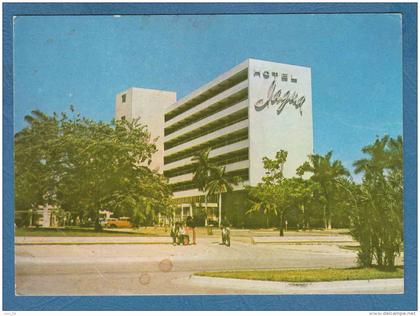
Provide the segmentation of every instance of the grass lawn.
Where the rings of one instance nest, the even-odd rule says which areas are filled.
[[[340,245],[339,248],[347,250],[357,251],[359,250],[359,246],[349,245]]]
[[[26,236],[49,237],[125,237],[129,236],[133,237],[140,236],[161,236],[161,234],[153,232],[149,230],[145,231],[140,230],[138,231],[126,232],[114,230],[105,230],[97,232],[92,228],[85,228],[79,227],[75,228],[71,227],[72,228],[17,228],[15,231],[15,236]]]
[[[166,237],[170,237],[170,232],[169,228],[159,227],[142,227],[138,229],[125,229],[121,231],[117,229],[109,229],[99,232],[95,232],[92,227],[83,227],[71,226],[73,227],[57,228],[17,228],[15,231],[15,236],[25,236],[48,237],[66,237],[64,236],[73,237],[124,237],[128,236],[135,237],[135,236]],[[207,236],[207,228],[199,227],[195,229],[198,237]],[[219,237],[220,232],[215,228],[213,236]]]
[[[403,278],[403,267],[397,267],[396,271],[388,272],[382,271],[375,268],[355,268],[337,269],[333,268],[323,269],[282,270],[265,270],[243,271],[232,271],[206,272],[194,273],[198,276],[217,277],[228,278],[254,280],[274,281],[295,282],[314,282],[331,281],[354,280],[384,279],[389,278]]]

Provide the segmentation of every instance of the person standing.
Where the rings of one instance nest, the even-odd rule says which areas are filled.
[[[177,222],[172,222],[171,229],[171,234],[170,234],[173,240],[173,245],[179,244],[178,238],[179,230],[179,223]]]
[[[220,229],[221,227],[222,241],[221,245],[225,245],[229,247],[230,247],[230,223],[227,219],[226,217],[222,219]]]
[[[183,224],[184,223],[180,223],[179,230],[179,244],[184,245],[188,245],[189,243],[189,236],[186,230],[187,230],[185,225],[185,228]]]
[[[188,216],[186,221],[186,225],[188,228],[188,233],[190,233],[191,231],[192,237],[192,244],[194,245],[196,244],[196,240],[195,221],[193,217],[189,216]]]

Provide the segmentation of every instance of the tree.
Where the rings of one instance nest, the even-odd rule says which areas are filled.
[[[225,170],[225,166],[217,168],[212,168],[209,181],[206,186],[206,190],[210,194],[218,194],[218,206],[219,210],[218,223],[220,228],[222,216],[221,212],[222,202],[222,193],[231,192],[233,189],[232,185],[236,185],[239,181],[239,179],[235,177],[231,177],[227,176]]]
[[[271,213],[277,217],[279,222],[279,232],[280,236],[284,236],[285,215],[292,205],[290,197],[291,193],[291,189],[290,182],[284,178],[283,171],[287,156],[287,152],[283,150],[279,150],[273,160],[267,157],[262,158],[265,171],[265,175],[262,179],[262,182],[255,187],[248,186],[247,189],[252,205],[249,212],[262,211],[266,214]]]
[[[60,170],[58,163],[58,152],[54,149],[58,146],[59,128],[59,124],[57,116],[48,116],[38,110],[33,110],[30,115],[25,116],[25,120],[29,126],[15,134],[14,145],[15,197],[15,205],[16,209],[25,210],[31,209],[36,210],[39,205],[43,205],[54,202],[56,195],[56,187]]]
[[[210,180],[211,176],[211,172],[216,169],[216,166],[211,163],[209,159],[209,154],[212,148],[208,148],[199,152],[193,156],[192,160],[194,164],[193,181],[197,186],[200,191],[204,193],[204,199],[206,219],[204,220],[206,221],[205,225],[207,226],[208,212],[207,205],[208,193],[209,195],[208,188],[208,184]]]
[[[131,185],[127,183],[114,193],[110,206],[115,212],[121,216],[131,216],[131,221],[134,227],[138,227],[141,225],[146,225],[156,221],[158,213],[165,215],[170,215],[171,203],[169,186],[167,184],[167,180],[162,176],[147,169],[148,174],[142,176],[135,181],[130,182]]]
[[[312,208],[316,198],[316,193],[314,192],[318,190],[318,185],[308,178],[308,180],[301,178],[294,177],[286,180],[284,185],[288,185],[290,188],[288,189],[290,202],[292,206],[296,211],[296,216],[297,228],[310,229],[311,225],[311,208]]]
[[[331,221],[334,196],[337,186],[337,181],[350,175],[349,172],[345,169],[340,160],[331,161],[332,155],[332,150],[323,156],[317,154],[309,155],[309,160],[297,168],[297,173],[302,176],[304,173],[308,172],[312,174],[310,179],[319,184],[323,197],[324,195],[325,201],[324,207],[325,213],[324,220],[326,229],[331,229],[332,225]]]
[[[287,183],[287,179],[283,179],[281,183],[274,184],[264,183],[260,183],[255,187],[249,187],[247,188],[252,205],[249,211],[252,212],[259,211],[263,211],[265,215],[272,214],[277,217],[278,221],[279,233],[280,236],[284,236],[285,219],[287,212],[291,209],[292,205],[290,198],[289,200],[290,187]]]
[[[400,253],[403,237],[403,206],[402,202],[403,190],[403,184],[402,169],[403,165],[402,146],[402,137],[398,136],[395,140],[386,135],[382,139],[376,139],[373,144],[363,147],[361,151],[369,157],[354,162],[355,173],[363,173],[363,182],[359,187],[357,192],[358,196],[352,215],[352,226],[351,233],[361,245],[358,255],[360,264],[364,266],[370,266],[375,258],[378,266],[391,270],[395,268],[395,257]]]
[[[364,180],[373,182],[381,180],[383,175],[383,171],[388,167],[389,163],[389,156],[386,151],[386,147],[389,142],[389,136],[385,135],[382,139],[376,139],[373,145],[369,145],[362,148],[362,152],[371,157],[362,159],[355,161],[353,165],[355,169],[354,170],[356,174],[360,173],[364,173]]]
[[[117,210],[124,205],[131,208],[125,212],[133,212],[134,204],[141,205],[146,201],[155,208],[170,194],[165,178],[148,168],[152,154],[156,151],[156,147],[152,141],[146,127],[137,120],[127,121],[96,122],[80,116],[72,108],[70,115],[65,114],[49,116],[40,112],[33,112],[33,116],[28,117],[29,126],[15,135],[16,196],[21,200],[21,204],[27,203],[23,197],[30,200],[31,205],[50,203],[66,211],[78,213],[81,218],[92,218],[96,224],[99,219],[99,211],[112,208]],[[141,211],[146,212],[147,207]]]

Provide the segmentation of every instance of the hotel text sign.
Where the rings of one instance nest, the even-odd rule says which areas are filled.
[[[302,107],[306,100],[305,96],[300,96],[294,91],[288,90],[283,92],[281,88],[276,90],[277,85],[276,80],[280,75],[276,72],[272,72],[266,71],[262,72],[258,71],[254,71],[254,77],[261,77],[261,73],[264,79],[269,79],[270,76],[275,78],[273,80],[267,91],[267,97],[265,101],[264,98],[259,99],[254,105],[255,111],[262,111],[270,105],[278,105],[277,111],[277,115],[281,114],[285,107],[289,104],[299,111],[300,115],[302,115]],[[288,74],[281,74],[281,81],[288,81]],[[297,83],[297,79],[290,75],[292,83]]]

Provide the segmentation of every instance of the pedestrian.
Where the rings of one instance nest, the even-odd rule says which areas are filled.
[[[223,219],[222,219],[220,227],[222,236],[222,241],[221,245],[225,245],[229,247],[230,247],[230,223],[227,219],[226,217]]]
[[[179,231],[179,223],[177,222],[172,222],[170,235],[172,238],[174,247],[178,242],[179,245],[179,240],[176,239],[178,239]]]
[[[189,244],[189,237],[183,224],[181,222],[179,228],[179,232],[178,236],[179,236],[178,244],[187,245]]]
[[[195,223],[195,219],[193,217],[189,216],[188,216],[186,221],[186,225],[188,229],[188,234],[192,233],[192,244],[195,245],[196,243],[196,234],[195,227],[196,227]]]

